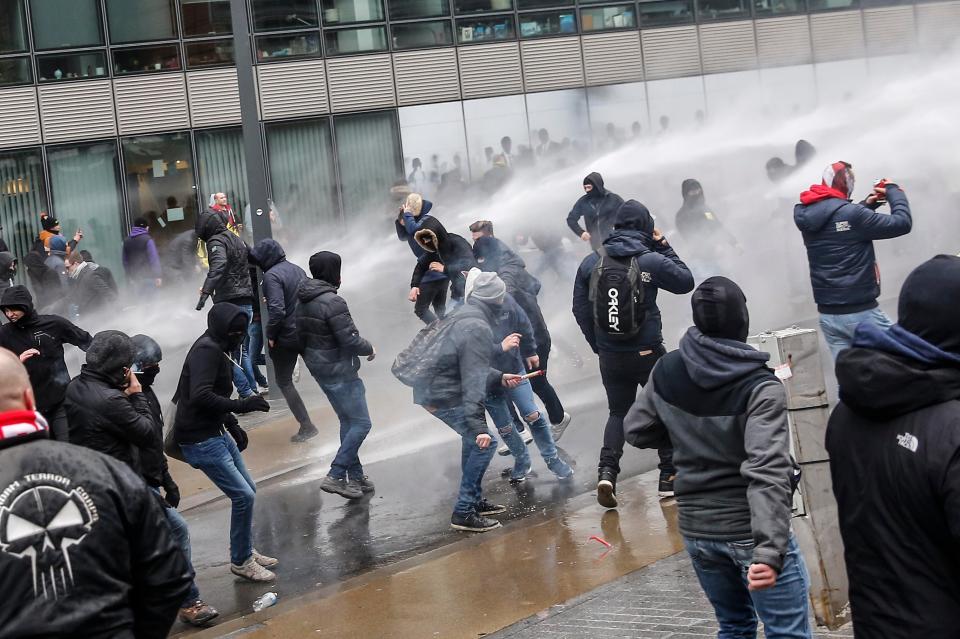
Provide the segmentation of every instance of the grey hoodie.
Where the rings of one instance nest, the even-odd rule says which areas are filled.
[[[681,340],[679,349],[664,356],[656,365],[649,380],[624,420],[625,440],[639,448],[657,448],[672,445],[677,473],[675,484],[681,533],[688,537],[724,541],[754,541],[753,562],[769,565],[780,572],[790,535],[792,461],[790,457],[785,390],[765,363],[769,357],[738,341],[708,337],[692,326]]]

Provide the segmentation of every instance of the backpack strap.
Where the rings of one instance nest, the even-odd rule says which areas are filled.
[[[605,247],[602,245],[595,250],[600,259],[591,272],[589,285],[588,288],[588,300],[592,302],[596,302],[596,295],[599,277],[604,265],[604,260],[608,255]]]

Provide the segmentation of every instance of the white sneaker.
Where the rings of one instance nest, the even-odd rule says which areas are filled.
[[[230,570],[235,575],[253,582],[267,582],[274,581],[276,576],[273,572],[262,566],[256,562],[252,555],[243,565],[237,565],[231,564]]]
[[[256,390],[257,394],[262,395],[260,396],[268,395],[269,393],[269,387],[266,387],[258,385]]]
[[[571,415],[564,411],[562,420],[557,424],[551,426],[551,431],[555,442],[559,441],[562,436],[569,425],[572,419]]]
[[[268,568],[271,568],[275,566],[279,563],[278,559],[272,557],[266,556],[262,554],[255,549],[252,549],[252,555],[253,559],[261,566]]]
[[[511,454],[509,449],[506,443],[502,443],[497,450],[497,454],[501,456],[507,456]]]
[[[529,427],[528,426],[521,434],[524,445],[528,445],[533,441],[533,437]]]

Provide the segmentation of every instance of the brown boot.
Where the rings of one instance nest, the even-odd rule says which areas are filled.
[[[189,606],[181,608],[178,615],[180,621],[189,625],[200,627],[205,625],[220,615],[218,611],[201,600],[198,600]]]

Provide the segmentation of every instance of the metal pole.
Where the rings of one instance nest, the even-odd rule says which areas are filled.
[[[238,83],[244,156],[251,215],[244,223],[251,225],[253,242],[272,237],[266,177],[267,166],[261,138],[258,105],[258,94],[256,85],[251,46],[251,36],[247,0],[230,0],[234,50]],[[269,357],[269,349],[266,345],[268,381],[272,389],[277,390],[273,365]],[[266,306],[262,295],[253,303],[260,306],[262,324],[268,316]],[[280,397],[279,393],[274,392],[275,397]]]

